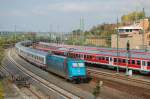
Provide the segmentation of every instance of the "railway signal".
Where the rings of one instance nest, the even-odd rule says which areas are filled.
[[[130,44],[128,39],[127,44],[127,52],[129,52],[130,48]]]
[[[130,61],[130,44],[128,39],[126,46],[127,51],[127,55],[126,66],[126,75],[129,75],[128,68],[128,61]]]

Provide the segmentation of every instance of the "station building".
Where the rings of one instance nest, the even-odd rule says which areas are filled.
[[[118,47],[121,48],[126,48],[126,45],[129,40],[130,46],[130,48],[133,49],[148,49],[146,48],[150,47],[150,31],[148,31],[149,29],[149,20],[147,19],[140,19],[142,20],[138,20],[140,21],[136,23],[131,25],[125,26],[124,26],[117,28],[118,34]],[[111,47],[113,48],[117,48],[117,34],[113,34],[111,37]]]

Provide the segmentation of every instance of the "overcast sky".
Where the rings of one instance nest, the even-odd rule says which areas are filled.
[[[71,31],[71,30],[79,28],[80,22],[80,17],[82,16],[84,17],[85,29],[87,30],[91,28],[93,26],[98,24],[107,23],[114,23],[116,22],[116,18],[119,17],[119,18],[124,14],[126,14],[133,11],[141,11],[144,6],[146,14],[146,15],[150,17],[150,0],[0,0],[0,30],[4,30],[13,31],[15,26],[16,26],[17,31],[54,31],[58,32],[63,31]]]

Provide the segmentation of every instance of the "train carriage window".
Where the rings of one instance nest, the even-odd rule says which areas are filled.
[[[92,56],[89,57],[92,59]]]
[[[105,57],[102,57],[102,60],[105,60]]]
[[[102,59],[100,55],[99,60],[101,60]]]
[[[109,57],[106,57],[106,61],[109,61]]]
[[[77,54],[78,58],[80,58],[80,54]]]
[[[99,58],[100,57],[96,56],[96,60],[99,60]]]
[[[130,64],[130,60],[128,60],[128,64]]]
[[[85,60],[86,59],[86,55],[84,55]]]
[[[114,62],[117,62],[117,58],[114,58]]]
[[[88,55],[89,60],[90,58],[90,56]]]
[[[122,59],[124,60],[121,62],[126,63],[126,59]]]
[[[121,60],[122,59],[118,58],[118,62],[121,62]]]
[[[135,60],[132,60],[132,64],[135,64]]]
[[[89,55],[87,55],[87,60],[89,57]]]
[[[147,66],[150,66],[150,62],[147,62]]]
[[[40,56],[40,61],[42,61],[42,58]]]
[[[87,55],[87,58],[90,59],[93,57],[91,55]]]
[[[44,62],[44,58],[42,58],[42,62]]]
[[[137,65],[141,65],[141,64],[140,60],[137,60]]]
[[[83,56],[80,54],[78,54],[78,57],[81,58]]]
[[[146,62],[144,61],[142,61],[142,65],[145,66],[146,66]]]

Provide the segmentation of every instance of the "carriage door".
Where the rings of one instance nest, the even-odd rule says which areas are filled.
[[[147,62],[143,60],[142,59],[141,66],[141,70],[147,70]]]
[[[84,60],[84,54],[80,54],[80,59]]]
[[[113,65],[113,61],[112,57],[109,57],[109,64],[112,65]]]

